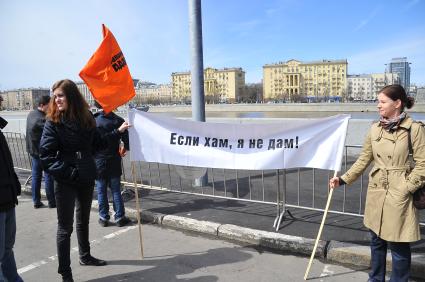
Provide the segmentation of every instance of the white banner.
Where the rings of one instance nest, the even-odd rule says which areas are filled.
[[[133,126],[129,129],[130,143],[130,156],[132,161],[144,161],[187,166],[251,170],[274,169],[305,167],[335,170],[340,170],[348,122],[350,115],[339,115],[325,118],[294,120],[286,120],[282,123],[254,124],[209,123],[178,119],[143,112],[132,109],[129,113],[129,123]]]

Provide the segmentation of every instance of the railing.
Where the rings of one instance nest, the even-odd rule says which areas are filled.
[[[29,155],[26,151],[25,137],[22,133],[8,132],[3,132],[4,135],[8,143],[12,156],[15,168],[15,169],[27,171],[31,171],[31,160]]]
[[[136,170],[135,177],[139,187],[205,196],[268,204],[276,206],[276,218],[274,226],[278,228],[283,215],[288,207],[318,211],[322,211],[326,203],[328,192],[328,181],[331,176],[331,172],[327,170],[303,168],[296,169],[262,170],[258,171],[218,169],[207,168],[208,181],[207,185],[202,187],[196,187],[193,180],[180,175],[176,166],[166,164],[139,162],[135,163]],[[368,168],[361,177],[349,187],[344,186],[335,190],[333,194],[334,199],[328,212],[332,213],[359,217],[363,216],[366,193]],[[25,138],[23,134],[6,132],[5,135],[8,141],[14,161],[16,170],[31,171],[31,162],[25,148]],[[346,145],[342,170],[346,171],[355,160],[355,156],[359,154],[361,146]],[[131,172],[131,164],[127,155],[123,160],[123,169],[122,182],[131,188],[133,184]],[[421,225],[425,227],[425,212],[421,211]]]

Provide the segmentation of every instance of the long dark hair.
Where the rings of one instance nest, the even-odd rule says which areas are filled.
[[[405,107],[408,109],[412,108],[414,104],[414,98],[410,96],[407,96],[405,89],[400,85],[396,84],[392,85],[390,85],[386,86],[381,89],[380,93],[382,93],[389,98],[394,101],[400,100],[402,104],[401,108],[401,112],[403,112]]]
[[[64,79],[56,82],[52,87],[52,93],[57,89],[61,89],[64,93],[66,97],[67,105],[67,110],[60,112],[56,104],[54,97],[50,100],[47,118],[51,120],[56,123],[60,122],[62,117],[66,119],[77,123],[83,128],[88,129],[96,127],[95,121],[89,109],[89,106],[80,92],[76,84],[72,81],[68,79]]]

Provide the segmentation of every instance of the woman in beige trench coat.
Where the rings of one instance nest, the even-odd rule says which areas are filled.
[[[419,218],[417,209],[413,206],[412,195],[425,181],[425,131],[421,124],[415,122],[404,112],[404,108],[411,108],[414,102],[413,98],[407,96],[404,89],[399,85],[391,85],[383,88],[378,95],[378,108],[380,116],[380,121],[372,125],[365,140],[361,154],[355,163],[344,175],[330,179],[330,187],[334,188],[340,185],[353,183],[373,161],[373,166],[369,174],[369,181],[366,200],[364,219],[365,226],[371,230],[371,270],[368,281],[385,281],[387,245],[391,250],[393,267],[390,281],[409,281],[411,259],[410,242],[420,241]],[[408,136],[410,130],[413,148],[413,156],[416,162],[414,169],[410,168],[408,144]]]

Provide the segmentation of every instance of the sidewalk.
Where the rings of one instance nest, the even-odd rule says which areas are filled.
[[[294,208],[289,209],[294,218],[286,214],[277,233],[273,227],[276,213],[276,206],[258,203],[207,197],[169,192],[161,190],[139,189],[139,194],[141,206],[141,216],[143,221],[177,229],[196,232],[221,239],[234,241],[244,244],[267,249],[277,252],[289,252],[305,256],[310,256],[313,249],[316,236],[324,213]],[[368,267],[370,259],[369,242],[369,233],[363,226],[361,217],[346,216],[334,214],[329,214],[317,249],[315,258],[353,267]],[[412,264],[411,271],[413,277],[421,279],[425,278],[425,228],[421,228],[422,240],[412,245]],[[132,220],[137,220],[136,200],[133,198],[125,203],[126,213]],[[389,253],[387,270],[391,271],[391,257]],[[93,208],[98,208],[97,201],[93,201]]]
[[[313,250],[315,239],[324,213],[293,208],[289,209],[294,219],[286,214],[279,231],[275,232],[273,225],[275,219],[276,207],[271,205],[199,196],[187,194],[181,194],[164,191],[147,189],[140,189],[139,195],[140,199],[142,220],[148,222],[174,228],[197,232],[214,236],[220,239],[232,240],[280,252],[289,252],[297,254],[310,256]],[[316,257],[335,263],[350,265],[354,267],[368,267],[370,262],[369,233],[362,223],[363,218],[332,214],[328,214],[321,240],[316,251]],[[422,240],[412,245],[412,277],[425,279],[425,228],[421,228]],[[137,221],[136,201],[133,199],[125,203],[127,215]],[[389,253],[387,269],[391,270],[391,255]],[[93,203],[95,208],[97,203]]]

